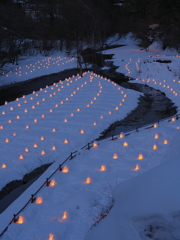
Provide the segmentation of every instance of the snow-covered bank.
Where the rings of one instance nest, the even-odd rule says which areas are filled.
[[[180,237],[177,229],[179,225],[179,181],[178,168],[180,120],[173,119],[171,122],[165,121],[151,128],[141,130],[125,137],[122,135],[116,140],[103,141],[89,150],[79,150],[79,155],[68,163],[63,173],[58,172],[53,177],[56,183],[53,187],[43,187],[36,197],[38,201],[27,206],[20,215],[24,221],[11,224],[8,229],[2,237],[3,240],[38,240],[42,239],[55,240],[63,239],[68,240],[96,240],[103,240],[107,239],[118,240],[131,240],[149,239],[148,234],[152,234],[152,239],[157,239],[156,235],[151,233],[157,226],[161,231],[156,231],[156,234],[168,233],[165,237],[160,239],[176,240]],[[0,131],[4,132],[1,148],[3,156],[11,156],[7,168],[0,169],[2,174],[16,174],[17,168],[27,171],[32,165],[36,167],[39,155],[39,162],[48,160],[52,155],[57,161],[0,216],[0,232],[4,229],[12,218],[36,190],[44,181],[69,154],[72,150],[76,150],[95,138],[104,128],[118,118],[124,116],[137,105],[138,94],[133,91],[126,90],[93,74],[88,73],[82,78],[76,77],[55,85],[9,104],[2,106],[2,116],[4,128]],[[179,74],[174,75],[174,70],[169,71],[170,64],[179,64],[179,57],[171,57],[176,60],[168,63],[152,62],[153,58],[165,58],[152,53],[140,50],[137,46],[131,45],[107,51],[114,53],[115,65],[119,64],[119,71],[143,83],[152,84],[168,94],[179,109],[180,105],[179,100]],[[89,231],[93,224],[98,221],[112,202],[114,196],[115,204],[107,217],[96,227]],[[151,63],[146,68],[147,59],[151,60],[152,66],[156,65],[156,70],[151,70]],[[169,87],[162,86],[164,79]],[[18,129],[15,143],[16,135],[13,135],[15,129]],[[63,143],[65,139],[69,140],[68,144]],[[21,154],[25,159],[19,159]],[[167,72],[167,78],[163,79],[162,74],[165,78]],[[44,98],[49,104],[44,103]],[[166,60],[171,56],[165,56]],[[148,79],[151,75],[152,81]],[[6,122],[10,119],[12,123]],[[27,125],[31,128],[25,129]],[[28,112],[24,111],[27,107]]]
[[[77,62],[75,57],[68,57],[66,56],[62,53],[56,53],[51,56],[47,57],[46,57],[39,55],[31,57],[25,57],[20,60],[18,65],[16,66],[12,64],[6,64],[3,70],[0,74],[0,86],[7,85],[12,83],[16,83],[24,81],[38,77],[62,71],[65,69],[77,68]]]

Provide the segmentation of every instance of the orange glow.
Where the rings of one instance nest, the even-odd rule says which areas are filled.
[[[86,132],[82,129],[81,131],[80,129],[80,133],[83,134]]]
[[[58,107],[60,105],[56,104],[55,107]]]
[[[97,147],[98,145],[97,141],[96,143],[95,141],[93,144],[93,147]]]
[[[69,172],[69,168],[66,166],[64,166],[61,172],[65,173]]]
[[[137,171],[141,169],[140,168],[138,164],[136,164],[136,166],[133,170],[133,171]]]
[[[168,140],[164,140],[163,144],[164,142],[164,144],[168,144]]]
[[[74,116],[74,112],[73,114],[72,112],[70,116]]]
[[[95,122],[92,124],[95,126],[98,124]]]
[[[114,153],[113,158],[114,159],[118,159],[118,154]]]
[[[66,119],[64,119],[64,122],[68,122],[68,120]]]
[[[36,148],[39,146],[36,144],[36,143],[32,146]]]
[[[29,149],[27,148],[25,148],[25,152],[29,152]]]
[[[43,200],[42,197],[38,197],[38,199],[37,197],[35,203],[38,204],[42,204]]]
[[[40,139],[42,141],[46,139],[42,136]]]
[[[127,147],[128,145],[127,141],[126,143],[125,141],[123,144],[124,147]]]
[[[115,110],[118,110],[119,108],[120,107],[116,107]]]
[[[17,114],[16,119],[20,119],[20,116],[18,115]]]
[[[27,113],[29,111],[26,109],[24,109],[24,112]]]
[[[157,135],[156,133],[154,136],[154,139],[158,139],[159,137],[158,133]]]
[[[138,160],[143,160],[144,158],[143,154],[139,154],[138,156]]]
[[[46,154],[44,150],[42,150],[41,153],[41,155],[45,155]]]
[[[156,124],[154,124],[154,128],[157,128],[159,126]]]
[[[157,150],[158,148],[156,144],[153,145],[153,150]]]
[[[52,108],[51,110],[50,108],[49,112],[53,112]]]
[[[60,104],[64,104],[63,100],[62,102],[61,100]]]
[[[49,187],[53,187],[58,183],[54,180],[51,180],[49,184]]]
[[[20,160],[23,160],[24,158],[25,157],[21,154],[19,157]]]
[[[66,139],[64,139],[64,143],[67,144],[68,142],[68,140]]]
[[[177,120],[174,118],[171,119],[172,123],[173,122]]]
[[[50,233],[48,239],[49,240],[55,240],[55,239],[54,235]]]
[[[82,183],[85,184],[90,184],[92,181],[93,180],[89,177],[87,177],[85,182]]]
[[[104,118],[102,114],[100,117],[102,120]]]
[[[79,107],[76,111],[80,112],[81,111]]]
[[[112,111],[109,111],[108,114],[112,114]]]
[[[9,143],[9,139],[7,137],[5,140],[5,143]]]
[[[34,123],[37,123],[39,121],[36,119],[34,119]]]
[[[119,138],[124,138],[124,134],[121,133],[119,136]]]
[[[62,218],[62,220],[64,220],[68,218],[68,215],[66,211],[64,211]]]
[[[87,103],[86,107],[90,107],[89,103],[88,105]]]
[[[54,128],[50,131],[54,132],[58,131]]]
[[[45,118],[45,115],[43,114],[40,116],[43,118]]]
[[[8,166],[6,164],[1,164],[3,165],[0,167],[5,168]]]
[[[12,107],[10,107],[10,110],[14,110],[14,108]]]
[[[99,171],[106,171],[107,170],[106,166],[102,165]]]
[[[2,111],[3,116],[5,113],[5,111]]]
[[[32,109],[35,109],[35,107],[36,106],[32,105]]]
[[[0,129],[3,129],[3,127],[4,126],[0,125]]]
[[[25,128],[28,129],[29,129],[29,126],[27,124]]]
[[[52,146],[51,150],[56,150],[56,147],[54,146]]]
[[[19,216],[17,221],[16,222],[16,223],[21,224],[23,224],[25,221],[24,217],[20,216]]]

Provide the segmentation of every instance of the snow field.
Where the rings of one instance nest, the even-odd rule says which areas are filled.
[[[19,65],[15,68],[13,64],[6,64],[5,69],[5,71],[1,72],[0,75],[0,86],[7,85],[11,83],[19,82],[28,80],[37,77],[50,74],[59,72],[64,70],[65,69],[69,69],[77,67],[76,60],[75,62],[76,58],[75,57],[71,57],[63,56],[62,52],[60,57],[59,53],[57,53],[50,57],[44,57],[40,55],[33,57],[29,59],[24,59],[19,61]]]
[[[113,122],[119,119],[123,119],[130,111],[136,107],[139,94],[134,91],[127,90],[120,87],[110,81],[103,78],[92,73],[84,73],[84,77],[77,76],[67,79],[51,86],[23,97],[13,102],[7,103],[0,107],[1,118],[0,129],[1,135],[0,144],[1,162],[0,169],[2,180],[0,183],[0,190],[9,182],[17,179],[21,179],[23,175],[44,164],[55,161],[60,158],[62,161],[72,152],[98,137],[102,131],[106,128]]]
[[[24,224],[11,224],[6,232],[1,239],[28,239],[32,239],[36,240],[41,239],[51,239],[50,236],[55,240],[60,239],[77,240],[85,238],[86,234],[91,227],[100,217],[100,213],[106,211],[108,205],[112,204],[113,196],[113,189],[120,183],[128,179],[135,179],[134,177],[140,175],[157,166],[167,160],[167,153],[173,146],[172,136],[178,135],[180,130],[180,121],[163,122],[149,129],[143,129],[139,132],[135,132],[127,136],[121,135],[116,141],[108,140],[100,142],[98,146],[94,147],[89,150],[80,150],[78,155],[72,160],[67,162],[65,165],[67,167],[65,172],[57,172],[52,178],[57,184],[53,187],[45,187],[35,196],[42,198],[42,204],[29,204],[27,208],[20,214],[24,219]],[[7,215],[19,205],[22,204],[26,191],[2,214],[2,218],[6,219]],[[35,182],[27,191],[32,193],[37,186]],[[122,235],[123,237],[132,235],[123,229],[122,233],[127,235]],[[91,239],[102,239],[104,238],[96,234]],[[51,173],[53,169],[48,169],[45,174]],[[87,178],[91,178],[87,185],[85,183]],[[104,228],[101,234],[104,232],[110,237]],[[154,151],[153,147],[154,145],[158,146]],[[44,173],[40,178],[45,178]],[[132,197],[136,194],[132,191]],[[137,213],[138,209],[133,212]],[[115,196],[115,202],[117,197]]]

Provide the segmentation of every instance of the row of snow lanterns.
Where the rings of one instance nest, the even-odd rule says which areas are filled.
[[[25,157],[21,154],[19,157],[20,160],[23,160],[24,158]],[[45,155],[46,154],[44,150],[42,150],[41,153],[41,155]],[[82,128],[80,131],[81,134],[84,134],[85,132]],[[53,145],[51,150],[56,150],[56,147],[54,146]],[[30,151],[29,150],[28,148],[25,148],[25,151],[26,153]],[[54,132],[58,131],[57,130],[53,128],[51,131]],[[64,141],[65,144],[69,142],[68,141],[66,138]],[[27,125],[26,124],[26,129],[30,129],[31,128]],[[38,147],[38,145],[36,144],[34,144],[33,147]],[[98,124],[95,122],[92,124],[96,126]],[[6,139],[5,142],[8,143],[9,141],[9,139]],[[68,122],[68,120],[66,119],[64,119],[64,122]],[[34,122],[38,122],[37,119],[34,119]],[[112,112],[110,111],[107,113],[112,114]],[[90,80],[94,79],[92,78],[94,77],[90,77]],[[104,118],[101,114],[100,118]],[[99,84],[100,88],[102,88],[101,83],[100,86]],[[44,114],[42,114],[42,119],[44,116]],[[78,111],[80,111],[79,107],[77,110]],[[15,132],[13,135],[14,136],[16,136]],[[74,114],[71,114],[71,116],[74,116]],[[1,129],[3,129],[3,126],[1,126]],[[44,137],[41,137],[41,141],[43,138]],[[116,85],[114,82],[113,84],[116,86]],[[126,94],[123,96],[126,97]],[[18,119],[20,118],[18,115]],[[117,106],[116,109],[117,111]],[[118,89],[120,89],[119,87]],[[101,89],[100,91],[102,91]],[[121,93],[123,93],[122,91]],[[19,100],[18,98],[17,100]]]
[[[170,90],[175,96],[178,96],[177,90],[176,92],[172,87],[169,86],[171,85],[167,85],[165,84],[166,80],[163,80],[163,82],[159,82],[159,84],[156,80],[155,82],[155,79],[152,79],[148,78],[147,80],[143,79],[140,81],[144,82],[148,82],[147,83],[151,81],[155,84],[158,84],[164,88],[166,88]],[[175,79],[174,78],[173,82],[177,81]],[[137,81],[140,79],[136,78]],[[180,81],[177,82],[180,83]]]
[[[127,71],[129,75],[131,73],[129,67],[129,65],[132,61],[132,59],[130,58],[128,63],[125,65],[125,68]]]
[[[29,73],[31,73],[35,71],[37,67],[37,69],[39,69],[43,67],[45,68],[49,68],[50,64],[51,65],[51,60],[55,60],[56,59],[47,58],[49,59],[45,59],[41,61],[35,62],[37,63],[30,64],[25,66],[29,71]],[[58,57],[56,58],[60,58],[59,59],[52,63],[53,64],[57,64],[58,66],[63,65],[66,63],[68,63],[74,60],[74,57],[73,57],[65,62],[64,64],[64,62],[60,64],[59,62],[64,60],[68,58],[67,57],[61,58],[62,57]],[[14,74],[19,75],[17,76],[22,76],[23,72],[22,74],[22,67],[18,67],[20,68],[16,68]],[[1,74],[4,75],[7,77],[9,77],[9,76],[7,73],[6,76],[4,72]],[[26,71],[23,73],[28,74],[28,72]],[[9,73],[13,73],[13,71],[9,71]],[[45,61],[48,60],[47,62]],[[35,66],[38,65],[40,66]]]

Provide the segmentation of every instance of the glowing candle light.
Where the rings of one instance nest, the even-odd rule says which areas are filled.
[[[32,105],[32,109],[35,109],[35,107],[36,106]]]
[[[55,240],[55,236],[51,233],[50,232],[48,239],[49,240]]]
[[[59,107],[58,103],[57,105],[56,103],[55,107]]]
[[[137,159],[139,160],[143,160],[144,158],[143,154],[139,154]]]
[[[128,145],[127,141],[126,143],[125,141],[123,144],[124,147],[127,147]]]
[[[54,111],[51,109],[48,111],[51,113]]]
[[[5,140],[5,143],[9,143],[9,139],[7,137]]]
[[[35,203],[38,204],[42,204],[43,202],[43,201],[42,197],[38,197],[38,199],[37,197]]]
[[[112,114],[112,111],[109,111],[108,114]]]
[[[6,164],[2,164],[1,168],[3,168],[3,169],[7,167],[7,165]]]
[[[27,113],[29,111],[26,109],[24,109],[24,112]]]
[[[25,152],[29,152],[29,149],[27,148],[25,148]]]
[[[105,117],[102,115],[99,117],[102,119]]]
[[[34,119],[34,123],[37,123],[39,121],[36,119]]]
[[[99,171],[106,171],[107,170],[106,166],[103,165],[101,166]]]
[[[38,146],[36,143],[32,146],[35,148],[39,147]]]
[[[10,110],[14,110],[14,108],[12,107],[10,107]]]
[[[69,168],[66,166],[64,166],[61,172],[65,173],[69,172]]]
[[[159,137],[158,133],[157,135],[156,133],[154,136],[154,139],[158,139]]]
[[[54,180],[51,180],[49,184],[49,187],[53,187],[58,183]]]
[[[168,140],[164,140],[163,143],[164,144],[168,144]]]
[[[113,159],[118,159],[118,154],[114,153],[113,155]]]
[[[89,177],[87,177],[85,182],[82,183],[84,184],[88,184],[92,183],[92,179]]]
[[[1,130],[4,129],[4,128],[1,124],[0,127]]]
[[[42,136],[40,139],[42,141],[46,139]]]
[[[73,114],[72,112],[70,116],[74,116],[74,112]]]
[[[42,113],[41,118],[45,118],[45,115],[43,114]]]
[[[79,107],[76,111],[79,112],[81,111]]]
[[[95,126],[98,124],[95,122],[92,124]]]
[[[116,107],[115,110],[118,110],[119,108],[120,107]]]
[[[135,167],[133,170],[134,171],[139,171],[140,169],[139,165],[137,163]]]
[[[119,136],[119,138],[124,138],[124,134],[122,132]]]
[[[21,154],[19,157],[20,160],[23,160],[24,158],[25,157]]]
[[[54,127],[51,131],[52,132],[56,132],[57,131]]]
[[[68,122],[68,120],[66,119],[64,119],[64,122]]]
[[[62,102],[61,100],[60,104],[64,104],[63,100]]]
[[[19,216],[16,222],[18,224],[23,224],[25,221],[24,217],[20,216]]]
[[[2,111],[2,115],[5,115],[6,114],[5,111]]]
[[[155,123],[153,127],[156,128],[159,126],[156,124]]]
[[[81,134],[84,134],[85,132],[82,128],[80,131]]]
[[[177,120],[174,118],[172,118],[171,121],[174,122]]]
[[[68,142],[68,140],[66,139],[64,139],[64,144],[67,144]]]
[[[41,155],[45,155],[46,154],[44,150],[42,150],[41,153]]]
[[[54,146],[52,146],[51,150],[56,150],[56,147]]]
[[[153,150],[157,150],[158,148],[158,147],[155,143],[153,146]]]
[[[98,143],[97,142],[93,142],[93,146],[95,149],[98,145]]]
[[[25,128],[25,129],[29,129],[30,128],[27,124]]]

